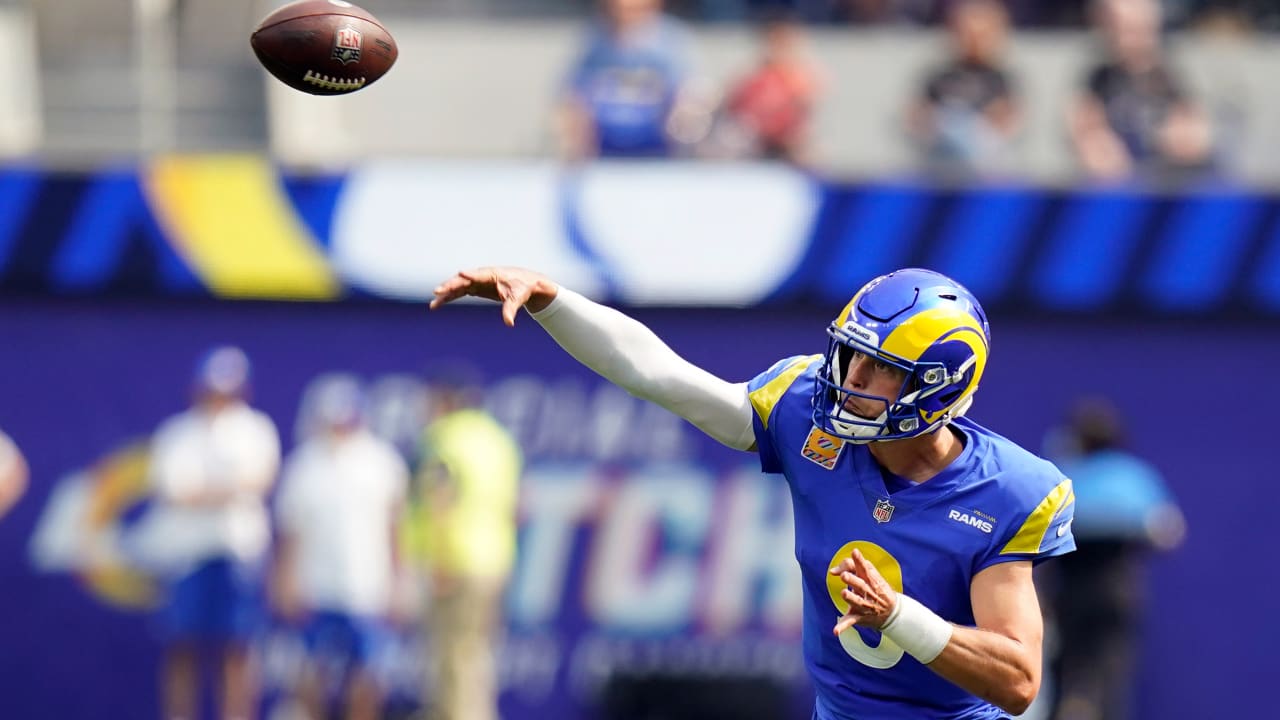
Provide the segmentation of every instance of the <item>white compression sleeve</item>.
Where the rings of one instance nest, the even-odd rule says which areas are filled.
[[[720,443],[747,451],[754,445],[751,408],[746,383],[727,382],[684,360],[643,324],[611,308],[596,303],[561,286],[556,297],[548,307],[532,315],[563,349],[580,362],[633,395],[653,402],[684,418]]]

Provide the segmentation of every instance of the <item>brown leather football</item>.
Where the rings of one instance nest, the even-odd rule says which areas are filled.
[[[374,83],[391,68],[399,55],[393,36],[369,12],[343,0],[301,0],[284,6],[269,14],[251,34],[251,45],[260,62],[273,76],[293,88],[315,95],[337,95],[353,92]]]

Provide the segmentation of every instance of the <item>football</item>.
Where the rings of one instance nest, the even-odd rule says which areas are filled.
[[[281,7],[266,17],[251,34],[250,43],[259,61],[274,77],[297,90],[316,95],[340,95],[357,91],[377,81],[392,67],[398,57],[398,48],[391,34],[368,12],[344,0],[301,0]]]

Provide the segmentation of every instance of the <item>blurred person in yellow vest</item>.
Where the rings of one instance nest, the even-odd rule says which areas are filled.
[[[431,406],[415,482],[415,505],[409,528],[413,548],[425,567],[428,585],[426,624],[431,654],[426,665],[430,676],[426,684],[428,715],[432,720],[492,720],[498,717],[494,647],[503,629],[502,596],[515,559],[518,487],[523,458],[515,440],[498,421],[480,407],[480,384],[468,368],[456,367],[433,372],[427,380]]]

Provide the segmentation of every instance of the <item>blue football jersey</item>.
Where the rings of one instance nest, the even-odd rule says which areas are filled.
[[[912,597],[951,623],[974,626],[969,587],[975,574],[996,563],[1020,560],[1036,562],[1075,549],[1070,527],[1075,500],[1070,482],[1055,466],[976,423],[963,418],[951,424],[966,441],[961,455],[939,474],[925,482],[889,492],[884,475],[865,445],[849,444],[814,427],[812,420],[813,377],[823,363],[820,355],[784,359],[749,383],[757,447],[764,472],[784,474],[790,488],[795,518],[795,554],[803,575],[803,652],[816,692],[815,718],[831,720],[1007,717],[1002,711],[939,676],[873,630],[854,626],[837,637],[831,631],[847,607],[840,594],[844,583],[828,574],[829,568],[858,548],[896,590]]]

